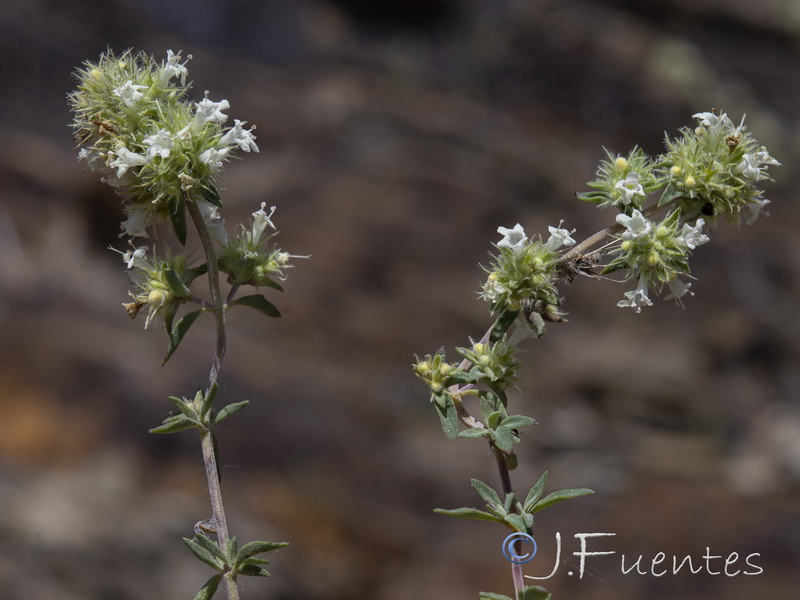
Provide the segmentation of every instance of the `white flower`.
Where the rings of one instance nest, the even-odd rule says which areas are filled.
[[[781,166],[779,162],[770,156],[763,146],[762,149],[754,154],[745,154],[740,162],[735,169],[735,173],[740,173],[745,177],[756,181],[760,181],[768,165]]]
[[[152,160],[156,154],[165,160],[170,154],[173,144],[173,137],[171,133],[164,129],[160,129],[157,133],[146,137],[143,141],[144,145],[149,146],[146,157],[148,161]]]
[[[506,248],[512,250],[516,256],[520,256],[528,239],[522,226],[518,222],[512,230],[504,227],[498,227],[497,232],[504,236],[502,240],[496,244],[498,248]]]
[[[707,128],[710,134],[717,136],[734,128],[733,124],[729,117],[724,113],[718,115],[712,112],[694,113],[693,118],[698,119],[701,126]],[[740,131],[743,125],[740,125],[740,127],[736,129],[736,133]]]
[[[644,276],[640,276],[636,289],[624,293],[626,299],[618,302],[617,307],[630,307],[634,309],[636,313],[640,313],[643,306],[652,306],[652,301],[648,298],[647,293],[648,292],[646,279]]]
[[[765,206],[771,202],[766,199],[762,200],[755,200],[747,206],[749,213],[745,221],[747,225],[752,225],[762,213],[769,217],[769,213],[764,210]]]
[[[646,196],[642,186],[639,182],[639,177],[637,173],[631,171],[626,179],[618,181],[615,185],[616,189],[621,190],[623,196],[622,199],[623,204],[630,204],[634,197],[635,196]]]
[[[667,282],[667,284],[670,290],[670,294],[664,298],[666,300],[675,299],[678,304],[683,307],[682,297],[688,293],[691,296],[696,295],[690,291],[691,283],[686,283],[677,278],[675,278]]]
[[[569,231],[560,227],[564,222],[562,219],[557,227],[548,226],[548,231],[551,234],[544,246],[545,250],[548,252],[553,252],[563,246],[573,246],[576,242],[570,235],[576,231],[575,229]]]
[[[199,157],[200,161],[208,165],[211,171],[215,173],[219,171],[223,164],[222,162],[226,157],[230,150],[229,148],[210,148],[202,153]]]
[[[274,230],[276,229],[275,224],[270,220],[276,209],[273,205],[269,214],[265,212],[266,203],[262,201],[260,210],[253,213],[252,242],[254,245],[258,243],[266,227],[268,226]]]
[[[188,69],[184,66],[192,56],[188,54],[187,61],[183,63],[179,63],[182,57],[180,53],[176,54],[171,50],[167,50],[167,60],[163,68],[160,78],[160,84],[164,85],[175,76],[180,76],[181,85],[184,86],[186,82],[186,78],[188,74]]]
[[[622,235],[623,239],[628,240],[648,234],[652,227],[650,222],[643,216],[641,212],[637,210],[633,210],[632,215],[628,216],[624,214],[619,214],[615,217],[617,223],[624,226],[626,230]]]
[[[148,86],[132,84],[132,80],[128,80],[125,84],[113,90],[113,93],[122,99],[123,103],[129,108],[133,108],[136,104],[144,95],[143,93],[139,92],[140,89],[144,89]]]
[[[113,153],[116,154],[117,158],[108,164],[109,167],[117,169],[116,176],[117,178],[121,178],[127,171],[131,167],[140,166],[146,164],[147,160],[146,156],[132,152],[120,144]]]
[[[145,229],[152,224],[154,215],[150,205],[146,204],[141,204],[125,205],[125,212],[127,219],[121,223],[121,228],[122,232],[119,237],[127,236],[134,237],[149,237]]]
[[[221,219],[218,207],[202,199],[196,201],[211,236],[220,246],[224,247],[228,245],[228,237],[224,219]]]
[[[133,249],[133,251],[129,250],[123,254],[123,260],[126,264],[128,270],[135,267],[140,268],[149,268],[150,266],[149,262],[144,258],[148,247],[144,246]]]
[[[243,151],[248,152],[252,151],[259,152],[258,147],[255,142],[255,137],[252,133],[253,128],[246,130],[242,128],[242,121],[235,119],[233,128],[231,128],[223,135],[218,144],[218,148],[235,144],[239,146]]]
[[[690,249],[693,250],[698,246],[705,244],[709,241],[709,237],[702,233],[702,229],[704,224],[704,219],[700,218],[696,222],[694,227],[686,223],[684,224],[678,241],[681,242]]]
[[[215,122],[221,124],[225,123],[228,117],[222,111],[230,108],[229,102],[224,99],[219,102],[214,102],[208,99],[208,91],[205,92],[206,97],[199,103],[195,103],[196,108],[195,117],[195,127],[200,128],[209,122]]]

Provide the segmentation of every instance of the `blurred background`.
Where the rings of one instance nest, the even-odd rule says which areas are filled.
[[[245,221],[261,202],[276,206],[281,247],[313,258],[297,263],[276,303],[285,314],[279,321],[233,310],[221,400],[251,400],[251,407],[219,428],[224,493],[232,532],[241,539],[286,540],[292,546],[272,555],[271,580],[244,580],[243,598],[392,600],[476,598],[480,590],[511,594],[510,567],[500,554],[501,528],[434,515],[435,507],[480,506],[470,476],[499,487],[492,457],[482,442],[447,442],[422,384],[410,372],[412,357],[467,343],[490,324],[486,305],[475,297],[497,228],[521,223],[530,234],[562,220],[580,239],[609,224],[611,215],[573,198],[593,176],[603,150],[660,152],[664,134],[694,123],[691,114],[717,107],[746,124],[784,166],[770,170],[777,181],[766,185],[771,215],[750,227],[711,230],[712,242],[695,252],[693,292],[684,309],[663,301],[639,315],[615,306],[627,287],[584,278],[561,288],[570,320],[528,347],[514,407],[541,424],[525,433],[513,482],[524,491],[547,469],[551,488],[592,487],[598,494],[541,512],[535,525],[541,551],[524,572],[542,577],[554,568],[556,531],[563,537],[560,571],[545,584],[557,598],[612,599],[791,598],[800,584],[800,312],[800,210],[794,196],[800,152],[800,3],[777,0],[690,0],[581,2],[577,0],[191,0],[1,0],[0,5],[0,475],[0,586],[4,600],[41,600],[191,598],[210,573],[179,541],[210,513],[196,434],[148,435],[171,408],[167,395],[191,395],[207,376],[213,344],[211,321],[196,327],[167,366],[160,367],[167,336],[124,315],[129,281],[115,247],[122,213],[119,198],[77,161],[66,103],[74,68],[105,50],[134,47],[163,58],[168,48],[188,54],[194,96],[230,100],[230,115],[256,124],[260,154],[229,163],[222,184],[228,224]],[[746,555],[764,570],[759,576],[620,574],[620,554],[646,568],[658,552],[703,564],[707,548],[717,573],[731,552],[740,555],[729,571],[748,570]],[[579,579],[576,532],[614,532],[588,546],[617,555],[590,558]]]

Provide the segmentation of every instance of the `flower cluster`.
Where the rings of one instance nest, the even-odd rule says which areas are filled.
[[[546,241],[529,239],[522,226],[518,224],[512,229],[499,227],[497,232],[504,236],[495,246],[500,252],[493,256],[493,263],[487,271],[488,276],[479,295],[491,303],[493,312],[505,309],[516,310],[539,301],[556,307],[559,303],[555,286],[557,260],[560,255],[558,251],[562,246],[572,246],[575,242],[570,235],[575,232],[561,228],[561,222],[558,227],[549,226],[550,237]]]
[[[264,234],[267,229],[276,230],[271,218],[277,208],[271,207],[269,214],[265,212],[266,203],[262,203],[260,209],[253,213],[253,221],[250,229],[242,226],[233,238],[224,242],[219,258],[219,270],[229,276],[229,283],[236,285],[245,285],[277,287],[275,279],[284,280],[283,271],[292,266],[289,262],[291,258],[308,258],[287,253],[276,247],[268,248],[268,242],[276,233]]]
[[[691,284],[680,280],[679,275],[689,276],[688,258],[696,247],[710,241],[702,231],[704,219],[700,218],[692,225],[684,222],[681,227],[680,210],[676,209],[658,224],[651,222],[636,209],[631,216],[620,214],[616,217],[617,223],[624,227],[624,232],[616,237],[620,242],[618,250],[619,255],[605,268],[605,273],[621,269],[628,269],[627,279],[638,282],[635,289],[625,293],[625,299],[617,304],[621,307],[632,307],[638,314],[642,307],[653,305],[647,293],[650,285],[662,288],[666,284],[671,292],[666,299],[674,299],[682,305],[681,298],[687,293],[694,295],[689,290]]]
[[[725,114],[712,111],[692,115],[699,122],[696,128],[684,128],[677,139],[666,138],[666,152],[655,159],[649,158],[637,147],[627,157],[608,155],[598,169],[598,178],[587,185],[593,190],[577,195],[581,199],[620,210],[615,220],[625,231],[616,237],[618,246],[609,250],[615,256],[603,273],[627,269],[627,280],[634,281],[636,286],[617,304],[640,312],[642,307],[653,305],[648,295],[651,288],[659,290],[666,285],[671,292],[666,299],[674,299],[682,306],[682,297],[689,293],[690,284],[678,278],[689,275],[688,259],[693,249],[709,240],[702,232],[706,217],[712,223],[722,220],[735,224],[753,222],[769,202],[758,185],[769,178],[768,167],[781,165],[749,132],[742,121],[737,125]],[[669,215],[660,223],[651,222],[646,215],[671,208]],[[661,192],[657,200],[645,210],[645,203],[654,192]]]
[[[193,103],[185,98],[188,91],[186,60],[169,50],[165,61],[159,62],[145,54],[126,52],[119,56],[109,51],[96,63],[87,62],[77,74],[78,88],[69,98],[74,115],[75,138],[80,147],[79,157],[129,200],[125,208],[127,218],[122,225],[123,233],[133,237],[147,237],[146,229],[158,218],[181,222],[185,200],[220,205],[215,179],[236,148],[246,152],[259,152],[251,129],[245,129],[243,121],[235,120],[233,127],[226,127],[228,100],[212,101],[207,91],[202,101]]]
[[[663,162],[663,173],[668,183],[663,196],[664,200],[676,198],[685,215],[689,218],[702,214],[721,217],[735,224],[742,222],[752,223],[758,216],[769,201],[763,198],[763,192],[756,186],[759,182],[770,179],[767,172],[768,167],[780,165],[750,133],[744,125],[744,118],[737,127],[725,113],[703,112],[692,116],[700,122],[695,129],[683,128],[681,138],[666,141],[667,149]]]
[[[185,255],[169,256],[163,261],[153,254],[149,259],[147,255],[147,247],[142,246],[124,253],[122,257],[135,288],[130,294],[133,301],[124,305],[129,315],[134,319],[145,306],[148,314],[144,325],[148,328],[156,317],[162,317],[170,323],[181,304],[191,296],[188,286],[202,271],[202,269],[189,269]]]
[[[612,154],[606,150],[606,159],[602,160],[598,169],[598,179],[587,184],[593,191],[579,194],[580,199],[595,202],[601,205],[609,205],[623,208],[627,207],[640,208],[648,195],[661,187],[661,181],[655,169],[653,160],[648,157],[640,148],[636,147],[626,156]]]

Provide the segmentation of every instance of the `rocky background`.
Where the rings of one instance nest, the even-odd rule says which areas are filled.
[[[256,124],[261,153],[230,164],[223,183],[228,223],[244,220],[262,201],[274,206],[283,249],[313,258],[298,262],[277,302],[285,316],[277,322],[234,311],[222,392],[229,401],[251,399],[249,410],[227,421],[220,431],[224,488],[232,531],[241,539],[287,540],[293,545],[273,556],[271,580],[245,581],[243,598],[384,600],[477,598],[479,590],[511,593],[510,568],[499,552],[504,533],[491,526],[433,515],[434,507],[478,506],[470,476],[497,485],[493,462],[481,442],[447,442],[422,386],[409,371],[413,356],[465,343],[489,325],[486,305],[475,294],[499,224],[538,233],[561,219],[583,237],[607,225],[611,216],[573,198],[593,176],[603,146],[624,153],[635,144],[658,154],[664,134],[692,124],[690,114],[718,107],[746,123],[782,163],[768,189],[771,216],[748,228],[714,230],[693,261],[696,294],[683,310],[663,301],[639,315],[614,306],[624,290],[618,283],[580,280],[562,289],[571,319],[528,348],[515,405],[541,423],[525,435],[514,480],[521,490],[549,469],[552,487],[593,487],[598,494],[540,513],[536,527],[541,551],[525,572],[543,576],[554,568],[556,531],[563,537],[562,568],[546,584],[556,599],[616,600],[792,598],[800,585],[800,318],[800,212],[795,196],[800,148],[800,4],[778,0],[664,0],[660,2],[549,0],[228,0],[70,0],[1,0],[0,5],[0,495],[0,596],[6,600],[121,600],[191,598],[210,571],[190,556],[179,539],[209,512],[196,435],[149,436],[170,408],[167,395],[188,395],[205,380],[213,346],[211,328],[196,327],[167,367],[159,367],[166,336],[124,316],[128,283],[116,247],[120,201],[75,159],[65,99],[74,67],[110,48],[190,52],[195,95],[229,99],[232,115]],[[620,574],[620,554],[649,571],[653,556],[692,555],[700,565],[708,548],[712,555],[740,554],[732,573],[754,552],[760,576]],[[617,555],[589,558],[583,579],[578,574],[578,532],[615,532],[615,537],[590,541],[589,550],[615,550]]]

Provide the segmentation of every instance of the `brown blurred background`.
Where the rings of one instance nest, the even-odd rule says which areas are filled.
[[[571,319],[528,347],[515,406],[541,423],[524,435],[515,483],[521,491],[549,469],[552,488],[592,486],[598,494],[539,513],[536,526],[541,553],[525,572],[542,576],[553,568],[555,531],[564,537],[563,568],[546,583],[557,599],[793,598],[800,584],[800,318],[800,212],[796,199],[800,103],[800,3],[777,0],[691,0],[584,2],[573,0],[278,0],[213,2],[209,0],[1,0],[0,5],[0,443],[0,596],[5,600],[120,600],[191,598],[209,573],[180,543],[209,512],[196,435],[149,436],[170,408],[167,395],[189,395],[205,380],[213,346],[210,321],[196,327],[169,365],[161,367],[166,335],[128,320],[122,308],[129,284],[114,246],[122,209],[113,192],[76,161],[65,100],[74,68],[108,48],[188,52],[195,96],[230,100],[230,115],[256,124],[261,153],[229,164],[223,183],[228,224],[245,220],[261,201],[274,206],[283,249],[313,258],[298,262],[277,302],[285,317],[276,321],[232,311],[222,401],[252,400],[250,409],[226,422],[219,432],[229,522],[240,539],[288,540],[293,545],[273,556],[271,580],[245,581],[243,597],[315,600],[475,599],[481,590],[510,594],[510,567],[500,554],[500,528],[433,515],[434,507],[479,506],[470,476],[498,486],[492,458],[482,442],[448,442],[410,365],[413,356],[464,343],[488,326],[487,308],[475,294],[498,225],[541,232],[561,219],[583,237],[608,224],[610,215],[573,199],[593,175],[603,149],[660,151],[664,129],[674,134],[696,112],[718,107],[746,123],[783,164],[767,187],[771,217],[734,231],[720,227],[694,256],[695,292],[684,310],[662,301],[640,315],[614,306],[626,287],[584,279],[562,289]],[[701,564],[706,548],[721,556],[757,554],[762,575],[620,575],[620,556],[691,555]],[[615,557],[590,557],[584,579],[577,578],[578,532],[616,532],[616,537],[590,542],[590,550],[615,550]]]

